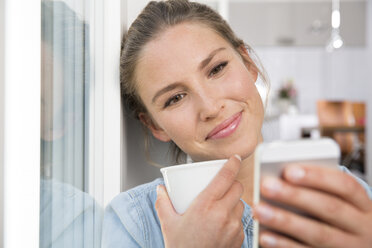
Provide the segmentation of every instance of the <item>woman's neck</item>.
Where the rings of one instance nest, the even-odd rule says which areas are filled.
[[[243,186],[244,188],[244,192],[241,198],[249,205],[252,206],[253,202],[254,172],[254,154],[253,154],[248,157],[242,161],[242,167],[238,174],[237,179]]]

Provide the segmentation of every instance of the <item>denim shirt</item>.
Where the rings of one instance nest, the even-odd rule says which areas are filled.
[[[106,208],[103,226],[102,247],[106,248],[117,248],[124,247],[128,248],[137,247],[155,248],[164,247],[163,237],[160,224],[157,213],[155,209],[155,204],[157,196],[156,189],[157,185],[165,183],[161,177],[151,182],[138,186],[116,196]],[[245,238],[241,248],[250,248],[253,246],[253,220],[250,206],[242,200],[245,206],[242,221],[245,234]],[[367,191],[370,198],[372,199],[372,189],[364,181],[357,179]],[[341,170],[350,173],[345,167],[340,167]]]

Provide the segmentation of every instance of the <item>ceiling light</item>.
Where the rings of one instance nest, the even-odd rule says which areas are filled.
[[[327,44],[326,49],[329,52],[331,52],[342,47],[343,45],[343,40],[340,35],[340,8],[340,0],[332,0],[332,14],[331,18],[332,22],[332,27],[331,36]]]

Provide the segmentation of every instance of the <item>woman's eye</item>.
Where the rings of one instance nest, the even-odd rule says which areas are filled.
[[[176,95],[175,95],[168,99],[165,104],[164,107],[165,108],[174,104],[181,100],[181,99],[185,97],[185,94],[178,94]]]
[[[210,77],[215,75],[219,73],[219,72],[223,70],[223,69],[227,64],[227,62],[224,62],[220,64],[215,67],[210,71],[209,75]]]

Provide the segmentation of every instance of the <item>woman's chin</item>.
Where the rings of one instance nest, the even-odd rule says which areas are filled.
[[[228,155],[230,156],[228,157],[234,156],[232,155],[238,154],[242,159],[242,160],[246,159],[250,157],[254,154],[255,150],[255,149],[257,146],[258,142],[254,141],[255,142],[251,142],[248,144],[243,145],[245,146],[241,146],[234,148],[231,149]]]
[[[197,153],[192,154],[188,153],[191,157],[193,162],[198,162],[210,160],[228,159],[237,153],[243,160],[252,156],[257,146],[261,141],[260,137],[255,138],[249,137],[251,138],[245,139],[250,141],[249,143],[245,142],[245,144],[239,143],[241,145],[231,144],[222,146],[214,147],[210,147],[207,149],[205,149],[203,153],[198,153],[204,149],[199,149]]]

